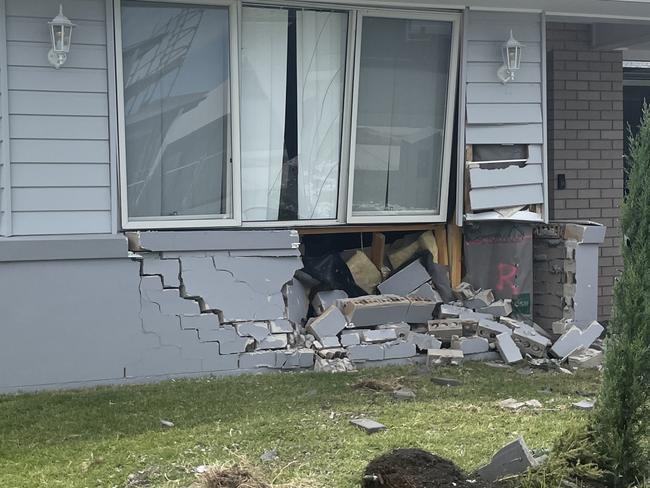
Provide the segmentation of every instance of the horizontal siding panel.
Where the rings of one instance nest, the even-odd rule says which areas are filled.
[[[542,123],[542,110],[540,104],[494,104],[486,103],[484,104],[466,104],[466,116],[467,124],[513,124]]]
[[[13,163],[11,175],[13,188],[26,187],[110,187],[110,181],[109,164],[87,164],[83,163],[71,164],[24,164]]]
[[[110,210],[110,188],[12,188],[12,209],[15,211],[72,211],[79,210],[83,211],[90,210]]]
[[[7,17],[7,41],[27,41],[49,43],[51,42],[47,27],[44,28],[44,23],[42,18],[23,17]],[[86,21],[78,23],[73,32],[72,39],[72,43],[74,47],[84,44],[89,44],[106,45],[106,31],[105,22],[101,21],[92,22]]]
[[[12,227],[14,235],[32,235],[65,234],[106,233],[111,232],[111,216],[110,211],[91,211],[89,212],[14,212],[12,216]]]
[[[50,43],[32,42],[18,42],[12,41],[7,43],[8,64],[11,66],[34,66],[51,68],[46,55],[51,45]],[[74,43],[71,49],[65,64],[65,69],[77,68],[106,69],[107,65],[106,56],[106,46],[80,45]]]
[[[541,19],[539,15],[531,15],[516,22],[510,20],[508,14],[504,14],[500,22],[482,18],[478,20],[474,14],[465,35],[468,40],[493,41],[506,42],[509,38],[511,29],[515,39],[525,44],[529,42],[540,42],[541,38]]]
[[[21,16],[45,18],[49,20],[58,14],[58,2],[53,2],[50,0],[6,0],[6,14],[12,16]],[[92,20],[101,20],[105,19],[105,5],[103,0],[66,0],[65,5],[64,14],[74,23],[81,19]]]
[[[543,155],[543,145],[529,145],[528,150],[529,150],[527,165],[534,164],[543,164],[544,160]]]
[[[105,70],[70,68],[55,70],[51,68],[33,67],[8,67],[8,79],[9,89],[22,90],[37,90],[55,92],[107,92],[107,74]]]
[[[502,63],[470,62],[467,67],[466,81],[479,83],[482,82],[492,82],[499,81],[497,75],[497,71],[502,65]],[[541,63],[527,63],[521,62],[520,69],[515,72],[515,79],[508,83],[541,83],[542,79],[541,72]]]
[[[109,146],[108,141],[59,140],[13,140],[11,144],[11,149],[12,163],[109,163]]]
[[[504,41],[469,41],[467,51],[467,61],[484,62],[489,62],[502,63],[502,47]],[[522,62],[541,63],[541,42],[532,42],[526,44],[525,48],[522,52]]]
[[[473,211],[480,210],[506,208],[521,205],[543,203],[544,199],[543,188],[541,184],[476,189],[469,192],[470,206]]]
[[[467,83],[467,103],[541,103],[541,85],[524,83],[514,84],[504,84],[496,82],[494,83]]]
[[[468,144],[520,144],[524,143],[533,144],[543,144],[543,128],[542,124],[508,124],[506,125],[468,125],[466,129],[466,140]]]
[[[11,137],[18,139],[94,139],[99,140],[108,139],[108,117],[63,116],[11,115],[10,119]]]
[[[96,93],[83,93],[65,92],[54,95],[48,92],[18,91],[10,91],[9,104],[9,113],[13,115],[75,115],[98,116],[108,116],[108,99],[106,94]]]
[[[539,184],[543,183],[543,177],[541,165],[527,165],[523,167],[513,166],[501,169],[490,169],[472,168],[469,171],[471,189],[521,185]]]

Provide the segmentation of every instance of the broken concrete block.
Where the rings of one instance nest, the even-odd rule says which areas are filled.
[[[396,359],[414,357],[417,353],[416,347],[415,345],[404,340],[396,340],[398,341],[389,342],[384,344],[384,359]]]
[[[346,292],[342,290],[332,290],[330,291],[320,291],[315,294],[312,300],[312,307],[317,316],[321,314],[331,306],[336,304],[336,300],[348,298],[348,296]]]
[[[491,342],[495,342],[498,335],[503,334],[511,335],[512,331],[509,327],[498,322],[484,319],[479,321],[477,332],[478,335],[487,339]]]
[[[393,294],[401,296],[405,296],[431,279],[425,267],[419,261],[415,261],[393,274],[386,280],[377,285],[378,290],[383,294]]]
[[[439,319],[437,320],[432,320],[428,321],[428,325],[429,333],[439,340],[451,340],[453,336],[462,336],[463,332],[463,327],[461,319]]]
[[[467,309],[462,309],[467,311],[459,312],[458,318],[477,322],[478,326],[478,321],[483,320],[490,320],[495,321],[495,316],[491,314],[472,311]]]
[[[321,349],[316,352],[317,355],[322,358],[329,359],[342,358],[347,357],[347,353],[346,349],[339,347],[335,348],[331,348]]]
[[[342,372],[352,372],[357,371],[355,367],[352,363],[349,358],[341,358],[327,359],[316,356],[314,364],[314,371],[319,372],[329,372],[333,373]]]
[[[429,299],[414,296],[409,297],[410,305],[404,322],[413,323],[425,323],[433,318],[433,313],[437,304]]]
[[[223,355],[239,353],[243,353],[253,346],[255,340],[251,337],[242,337],[237,334],[236,328],[229,324],[225,324],[217,326],[214,318],[209,313],[196,316],[188,317],[182,317],[181,322],[184,328],[197,328],[200,338],[202,334],[206,341],[214,341],[219,343],[219,354]]]
[[[462,351],[454,349],[429,349],[427,352],[427,366],[448,365],[460,365],[464,358]]]
[[[157,253],[152,255],[146,254],[142,262],[142,275],[157,275],[161,277],[165,288],[180,288],[180,263],[178,259],[161,259]]]
[[[340,347],[341,344],[337,336],[333,336],[331,337],[324,337],[319,341],[314,342],[314,347],[317,349],[333,348]]]
[[[377,326],[377,329],[390,329],[394,330],[398,338],[405,339],[411,331],[410,325],[404,322],[393,324],[384,324]]]
[[[355,345],[360,345],[361,341],[360,333],[353,331],[342,331],[340,335],[340,344],[345,347]]]
[[[396,240],[387,251],[387,257],[393,269],[397,269],[410,260],[417,253],[423,251],[429,252],[433,258],[434,262],[437,262],[438,251],[434,233],[430,230],[419,234],[409,234],[400,239]]]
[[[550,350],[552,355],[560,359],[563,359],[570,355],[582,347],[588,347],[590,344],[583,346],[582,332],[577,326],[572,326],[569,330],[558,339],[552,346]]]
[[[441,349],[442,342],[429,334],[422,333],[410,332],[407,336],[407,341],[413,344],[421,351],[432,349]]]
[[[451,349],[457,349],[462,351],[464,355],[484,353],[489,351],[489,344],[488,340],[482,337],[474,336],[476,337],[464,337],[452,339],[451,344]]]
[[[465,355],[464,360],[467,361],[479,361],[483,362],[494,361],[499,361],[501,358],[500,354],[496,351],[487,351],[489,352],[471,354]]]
[[[289,334],[272,334],[267,336],[261,341],[256,343],[256,349],[262,350],[267,349],[285,349],[289,344]]]
[[[393,329],[365,329],[361,331],[361,336],[362,342],[367,343],[380,343],[389,341],[397,339],[397,332]]]
[[[280,333],[291,333],[296,332],[290,320],[286,319],[278,319],[269,322],[270,329],[271,333],[275,334]]]
[[[313,350],[305,348],[299,348],[301,349],[293,350],[275,351],[276,357],[276,368],[283,369],[312,368],[314,364],[314,356],[315,354]]]
[[[523,473],[532,467],[536,466],[536,461],[526,445],[522,437],[519,438],[500,449],[492,458],[490,463],[477,471],[477,475],[481,478],[490,482],[494,482],[507,476]]]
[[[239,359],[239,368],[242,369],[271,368],[277,368],[276,351],[257,351],[255,352],[248,352],[240,354]]]
[[[364,327],[392,323],[396,323],[403,322],[410,306],[410,301],[406,298],[395,295],[370,295],[366,296],[338,300],[337,305],[342,311],[350,326],[355,327]]]
[[[463,301],[464,307],[469,308],[474,310],[483,309],[489,306],[495,301],[493,293],[490,289],[486,289],[478,292],[472,297]]]
[[[499,317],[504,317],[510,315],[512,312],[512,299],[502,299],[495,301],[486,307],[481,308],[476,311],[482,313],[488,314]]]
[[[472,285],[466,282],[462,282],[452,290],[454,295],[455,299],[461,301],[461,302],[469,299],[476,295],[476,291],[474,289]]]
[[[604,327],[596,321],[592,321],[588,327],[583,329],[581,337],[582,341],[582,346],[587,349],[590,346],[601,336],[604,331]]]
[[[351,419],[350,422],[353,425],[363,430],[368,434],[372,434],[387,429],[384,425],[370,419],[361,418],[359,419]]]
[[[551,323],[551,330],[553,334],[558,335],[562,335],[566,333],[574,324],[572,319],[562,319]]]
[[[335,336],[346,327],[347,323],[346,319],[340,310],[336,306],[332,306],[308,324],[306,329],[318,339],[320,340],[325,337],[330,337]]]
[[[309,296],[309,289],[298,279],[294,276],[291,282],[284,287],[284,294],[286,298],[286,317],[294,324],[301,325],[306,321],[308,313],[309,303],[308,294]]]
[[[416,399],[416,395],[414,391],[413,390],[401,388],[402,389],[396,390],[393,393],[393,397],[398,400],[402,400],[411,401]]]
[[[506,364],[513,364],[523,360],[523,357],[520,350],[515,343],[511,335],[506,333],[502,333],[496,336],[496,346],[502,358]]]
[[[568,358],[568,363],[570,367],[577,368],[597,368],[601,366],[603,362],[603,352],[599,350],[588,348],[584,349],[580,349],[572,353]]]
[[[358,250],[356,251],[340,253],[350,271],[355,283],[368,294],[374,293],[378,285],[382,279],[381,272],[364,252]]]
[[[547,348],[551,345],[551,341],[539,334],[530,327],[522,327],[512,331],[512,338],[514,342],[523,354],[528,354],[534,357],[543,358],[547,356]]]
[[[414,297],[418,297],[426,299],[432,301],[436,304],[442,304],[443,302],[442,298],[438,292],[438,291],[433,288],[429,282],[423,284],[407,295],[408,298]]]
[[[459,318],[461,313],[466,312],[471,312],[471,310],[456,305],[448,304],[442,304],[439,311],[439,316],[441,319],[448,318]]]
[[[528,408],[537,409],[544,407],[539,401],[534,399],[525,401],[518,401],[512,398],[510,398],[499,402],[499,407],[504,409],[511,410],[519,410],[524,408]]]
[[[376,344],[362,344],[360,345],[351,346],[347,347],[348,357],[351,361],[369,361],[384,360],[384,349],[382,345]]]
[[[265,322],[256,322],[253,321],[240,323],[235,324],[236,329],[238,334],[243,337],[253,337],[258,343],[263,341],[270,333],[269,329],[269,325]]]

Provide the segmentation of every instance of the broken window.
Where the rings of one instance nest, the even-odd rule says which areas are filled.
[[[229,8],[214,6],[187,6],[178,4],[122,1],[121,30],[124,123],[122,144],[126,159],[124,172],[128,218],[133,221],[190,220],[222,220],[232,218],[232,171],[230,167],[231,138]]]
[[[341,146],[348,13],[288,8],[272,8],[244,6],[242,10],[241,38],[241,150],[242,184],[242,220],[259,221],[336,219]]]
[[[356,109],[353,121],[353,175],[351,215],[358,221],[378,219],[398,220],[403,216],[417,216],[423,220],[445,219],[441,208],[445,205],[452,121],[454,74],[453,64],[454,30],[453,20],[420,18],[412,14],[406,16],[374,14],[360,16],[358,31],[361,37],[357,60],[358,72],[355,89]]]
[[[524,163],[528,158],[528,145],[524,144],[475,144],[473,147],[473,162],[488,163]]]

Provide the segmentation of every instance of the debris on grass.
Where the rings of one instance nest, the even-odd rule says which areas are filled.
[[[212,467],[205,472],[201,477],[200,481],[202,488],[271,488],[271,485],[262,480],[257,474],[246,468],[234,466],[229,467]]]
[[[519,401],[512,398],[507,399],[499,402],[498,406],[503,409],[512,410],[518,410],[526,408],[537,409],[544,407],[538,400],[533,399],[525,401]]]
[[[358,381],[351,386],[355,389],[366,389],[376,391],[392,391],[399,390],[402,386],[398,380],[390,380],[392,381],[369,378],[365,378]]]
[[[160,419],[160,422],[161,426],[168,428],[171,428],[175,426],[176,425],[172,422],[168,420]]]
[[[437,385],[453,387],[460,386],[462,385],[462,381],[454,378],[432,377],[431,382]]]
[[[594,407],[594,402],[590,400],[585,399],[578,402],[572,404],[572,407],[579,410],[592,410]]]
[[[393,393],[393,397],[398,400],[415,400],[416,398],[416,394],[413,390],[401,388],[402,389],[395,390]]]
[[[277,449],[270,449],[272,450],[267,450],[260,456],[260,460],[263,462],[272,462],[278,460],[279,458],[277,451]]]
[[[351,419],[350,422],[353,425],[363,430],[368,434],[372,434],[384,430],[386,430],[386,426],[382,424],[371,419],[363,418],[358,418],[356,419]]]

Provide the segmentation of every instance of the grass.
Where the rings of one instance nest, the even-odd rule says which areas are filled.
[[[565,429],[582,421],[586,414],[569,406],[586,394],[595,394],[600,380],[595,372],[582,371],[574,376],[538,371],[524,377],[514,369],[499,369],[473,363],[462,368],[437,369],[435,375],[462,378],[462,387],[443,387],[430,383],[431,374],[420,367],[382,368],[347,374],[302,373],[246,376],[176,381],[148,385],[7,396],[0,396],[0,487],[123,487],[148,482],[150,487],[186,487],[196,480],[196,466],[240,462],[256,466],[272,482],[315,487],[357,487],[364,467],[376,455],[395,447],[419,447],[451,459],[469,472],[488,460],[495,450],[518,435],[523,435],[530,448],[549,448]],[[418,392],[416,402],[398,402],[387,392],[352,386],[362,379],[397,382]],[[510,397],[523,400],[538,399],[544,405],[544,410],[511,412],[499,409],[496,402]],[[386,425],[389,430],[369,436],[349,424],[350,417],[366,415]],[[277,448],[278,461],[261,463],[262,452]],[[160,418],[175,422],[174,428],[161,427]]]

